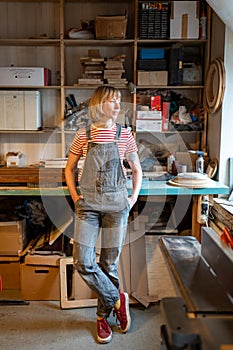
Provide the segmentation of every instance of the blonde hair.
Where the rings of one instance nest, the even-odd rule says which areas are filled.
[[[88,110],[88,114],[90,119],[93,123],[101,121],[104,114],[102,107],[103,103],[108,100],[114,97],[119,98],[121,97],[121,93],[119,89],[111,86],[102,85],[104,86],[99,86],[94,92],[89,102]]]

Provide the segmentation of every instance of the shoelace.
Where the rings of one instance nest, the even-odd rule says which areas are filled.
[[[107,321],[104,319],[100,320],[98,320],[98,325],[99,323],[100,328],[106,331],[110,330],[109,329]]]

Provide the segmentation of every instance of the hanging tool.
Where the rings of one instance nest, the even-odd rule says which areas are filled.
[[[70,108],[72,109],[74,106],[72,100],[71,101],[70,97],[66,96],[66,98],[65,98],[68,103]]]
[[[78,106],[74,95],[72,94],[69,95],[69,96],[72,101],[74,108],[77,108]]]
[[[77,110],[78,106],[74,95],[72,94],[68,95],[70,96],[66,96],[66,98],[65,98],[72,110],[74,112]]]
[[[232,250],[233,248],[233,238],[231,233],[228,227],[226,226],[224,226],[222,235],[221,236],[221,240],[225,242]]]
[[[219,232],[221,240],[226,244],[232,249],[233,249],[233,237],[231,232],[229,228],[224,224],[220,222],[218,222],[218,225],[221,231]]]
[[[77,112],[79,109],[79,108],[76,101],[75,96],[73,94],[69,94],[71,95],[65,97],[67,104],[68,102],[68,107],[66,104],[65,115],[65,119]]]

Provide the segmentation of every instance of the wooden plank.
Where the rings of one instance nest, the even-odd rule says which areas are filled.
[[[158,296],[154,295],[156,296],[141,296],[140,294],[140,297],[137,293],[133,292],[131,293],[133,294],[131,294],[134,299],[135,297],[135,301],[136,300],[141,304],[147,308],[149,307],[147,306],[149,306],[151,302],[158,302]]]
[[[65,183],[65,173],[64,168],[44,168],[24,167],[4,167],[0,169],[0,183],[56,183],[58,182]]]
[[[201,239],[201,226],[198,222],[197,220],[198,208],[198,196],[196,195],[194,195],[192,201],[193,199],[192,210],[192,236],[194,236],[200,243]]]

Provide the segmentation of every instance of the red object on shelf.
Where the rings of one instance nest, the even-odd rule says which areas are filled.
[[[223,230],[223,232],[221,236],[222,241],[226,243],[229,247],[233,249],[233,236],[232,238],[231,233],[228,227],[225,226]]]
[[[159,95],[155,95],[157,96],[151,96],[150,99],[150,104],[151,110],[156,110],[161,111],[162,109],[161,96]]]

